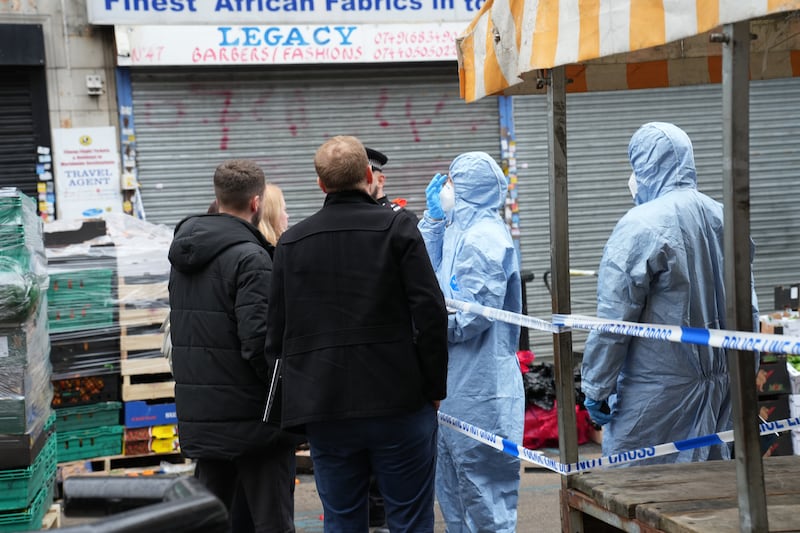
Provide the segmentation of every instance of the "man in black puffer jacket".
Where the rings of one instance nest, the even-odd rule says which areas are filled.
[[[197,460],[195,476],[230,508],[236,485],[240,484],[249,505],[256,531],[293,532],[293,508],[295,441],[285,438],[278,429],[262,422],[267,390],[267,368],[264,352],[268,298],[272,267],[268,243],[255,226],[260,218],[265,179],[263,172],[253,161],[234,160],[225,162],[216,169],[213,184],[220,213],[188,217],[178,224],[168,256],[172,266],[169,284],[171,329],[176,403],[181,447],[184,455]]]

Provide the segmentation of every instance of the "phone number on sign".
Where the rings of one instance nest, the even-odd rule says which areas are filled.
[[[376,45],[415,45],[438,44],[454,44],[458,34],[451,31],[442,31],[429,30],[425,31],[408,32],[404,31],[393,32],[383,31],[376,33],[374,41]]]
[[[429,59],[433,58],[438,59],[456,59],[457,57],[455,46],[422,46],[399,48],[379,48],[374,51],[373,59],[379,61],[391,61],[412,60]]]

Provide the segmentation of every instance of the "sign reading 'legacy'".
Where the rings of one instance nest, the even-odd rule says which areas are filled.
[[[456,61],[456,38],[463,29],[463,23],[452,22],[437,24],[390,25],[340,25],[332,24],[308,26],[295,25],[269,26],[116,26],[118,64],[134,66],[262,64],[361,63],[419,61]]]
[[[94,24],[144,25],[207,24],[240,24],[257,23],[284,24],[313,23],[368,23],[373,24],[419,22],[468,22],[476,15],[484,0],[87,0],[88,19]]]

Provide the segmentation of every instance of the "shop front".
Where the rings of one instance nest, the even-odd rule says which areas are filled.
[[[212,178],[215,167],[225,159],[246,158],[257,160],[270,180],[283,188],[291,221],[307,217],[321,206],[323,195],[317,186],[312,156],[329,135],[350,134],[389,156],[386,191],[390,198],[405,198],[410,209],[422,215],[425,187],[433,174],[446,171],[451,159],[463,151],[484,150],[500,160],[500,133],[498,104],[494,100],[468,106],[459,97],[455,40],[477,8],[473,4],[395,0],[390,2],[291,1],[282,2],[218,2],[214,3],[174,2],[160,12],[155,9],[158,3],[88,1],[89,20],[95,24],[115,24],[115,32],[124,181],[139,184],[130,207],[149,221],[173,225],[186,215],[205,211],[213,197]]]

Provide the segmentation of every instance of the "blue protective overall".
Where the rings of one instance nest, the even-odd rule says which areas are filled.
[[[636,183],[633,187],[635,206],[620,219],[607,242],[598,271],[597,314],[600,318],[677,326],[725,329],[725,302],[723,256],[723,205],[698,191],[693,151],[690,139],[680,128],[668,123],[648,123],[632,136],[628,149]],[[582,389],[588,398],[600,401],[608,399],[611,420],[604,426],[603,455],[719,432],[731,428],[731,399],[725,350],[703,346],[605,333],[591,332],[587,339],[582,366]],[[634,464],[683,462],[731,457],[727,445],[688,450]]]
[[[508,183],[502,171],[491,157],[481,151],[461,154],[452,161],[449,171],[455,190],[455,205],[445,220],[434,221],[427,210],[419,225],[445,298],[450,298],[514,312],[521,312],[521,286],[518,256],[507,226],[498,214],[505,200]],[[524,418],[524,393],[520,369],[516,356],[520,327],[459,311],[449,316],[448,333],[449,362],[447,398],[441,402],[440,411],[516,442],[522,442]],[[520,465],[519,460],[448,428],[440,428],[435,492],[449,533],[468,532],[514,532],[516,525]]]

